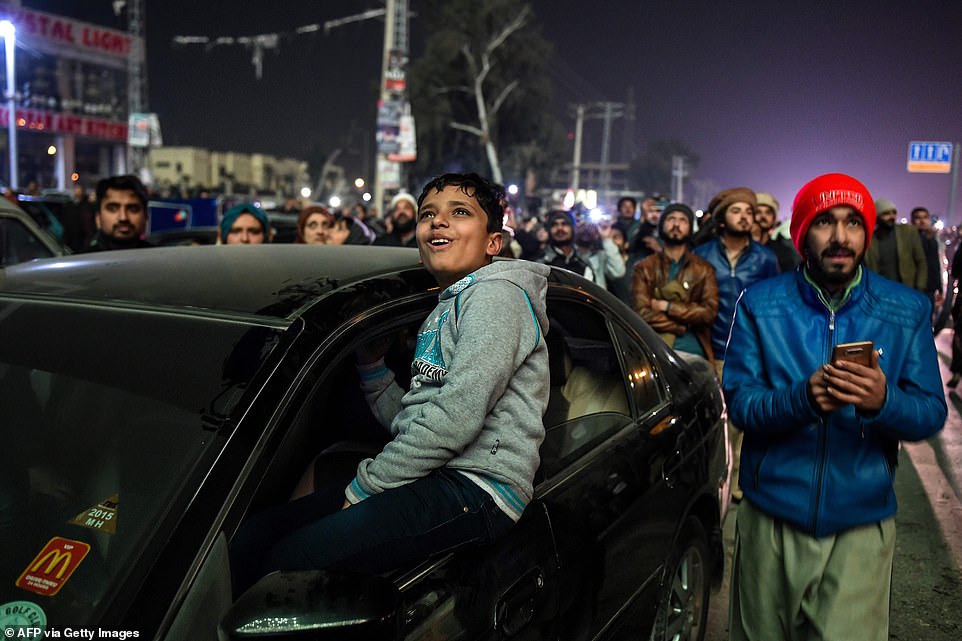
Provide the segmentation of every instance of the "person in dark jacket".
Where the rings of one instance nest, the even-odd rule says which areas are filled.
[[[752,284],[779,274],[775,254],[751,238],[756,198],[753,190],[743,187],[724,190],[715,196],[709,206],[718,234],[714,239],[696,248],[694,253],[709,262],[715,269],[718,288],[718,313],[711,332],[715,367],[721,380],[728,339],[736,302],[742,291]],[[741,500],[742,492],[738,485],[739,458],[742,432],[729,421],[728,432],[732,453],[732,497],[736,502]]]
[[[154,245],[143,239],[148,219],[148,193],[146,188],[136,176],[130,175],[107,177],[99,181],[96,187],[96,206],[95,223],[97,231],[85,250],[89,252],[150,247]]]
[[[694,213],[687,205],[676,203],[665,207],[660,219],[659,234],[664,243],[664,251],[650,256],[634,267],[632,288],[634,309],[674,350],[697,354],[712,362],[711,329],[717,315],[718,303],[718,291],[714,268],[703,259],[693,254],[688,247],[694,223]]]
[[[549,233],[549,244],[540,257],[536,258],[536,262],[564,268],[593,281],[593,273],[588,256],[582,253],[575,243],[575,232],[577,225],[575,216],[571,211],[559,210],[552,210],[547,214],[545,224]]]
[[[754,220],[756,229],[753,235],[754,239],[772,251],[776,256],[780,272],[786,272],[791,271],[802,261],[789,238],[776,234],[776,226],[778,222],[779,202],[771,194],[763,192],[756,192],[757,205],[755,209]]]
[[[712,330],[712,345],[716,361],[723,361],[736,300],[741,292],[753,283],[779,274],[776,256],[771,251],[752,239],[751,235],[756,199],[753,191],[744,187],[723,190],[713,198],[709,207],[719,232],[716,238],[696,248],[695,253],[710,263],[715,268],[719,291],[719,313]]]
[[[897,207],[890,199],[880,198],[874,203],[879,220],[873,235],[873,240],[865,258],[865,266],[887,278],[914,288],[919,291],[925,291],[927,278],[927,264],[917,229],[911,225],[897,223]]]
[[[887,640],[890,588],[895,539],[896,499],[893,486],[898,442],[928,439],[943,426],[947,412],[929,319],[929,303],[922,294],[861,267],[876,219],[872,197],[862,183],[844,174],[825,174],[804,185],[794,200],[791,238],[804,259],[804,268],[750,286],[739,299],[725,361],[723,388],[730,417],[744,430],[741,477],[744,500],[738,509],[731,583],[730,640],[812,639]],[[868,365],[834,357],[835,345],[871,339],[875,349],[866,351]]]
[[[377,237],[373,244],[381,246],[410,247],[417,247],[416,230],[417,202],[411,194],[406,192],[399,192],[390,200],[388,217],[386,221],[387,233]]]
[[[926,283],[923,291],[928,297],[934,308],[942,303],[943,284],[942,279],[943,258],[938,237],[937,230],[933,227],[930,212],[923,207],[916,207],[911,212],[910,216],[912,225],[918,230],[921,244],[926,262]]]

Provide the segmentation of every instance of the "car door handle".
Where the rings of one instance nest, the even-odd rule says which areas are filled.
[[[507,636],[513,636],[522,630],[533,617],[538,596],[544,585],[544,577],[540,568],[536,568],[516,581],[501,597],[498,602],[495,615],[495,627]]]
[[[675,481],[674,474],[680,467],[683,461],[683,457],[681,451],[676,449],[668,459],[662,464],[662,476],[669,488],[675,488]]]

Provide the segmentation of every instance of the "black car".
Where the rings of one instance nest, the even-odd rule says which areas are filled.
[[[317,477],[376,452],[388,437],[369,412],[358,387],[353,350],[376,336],[396,337],[388,362],[401,378],[410,364],[417,328],[437,302],[438,289],[413,250],[396,248],[291,246],[150,247],[34,262],[2,270],[0,293],[0,624],[137,631],[139,638],[196,640],[224,638],[585,639],[593,638],[698,639],[703,635],[711,583],[720,581],[723,560],[720,531],[728,480],[722,399],[712,369],[704,359],[683,360],[630,310],[606,292],[562,269],[551,271],[548,294],[551,395],[534,497],[518,524],[495,545],[449,554],[377,577],[320,571],[270,574],[233,603],[227,545],[249,515],[287,500],[303,472],[316,457]]]
[[[29,215],[5,199],[0,199],[0,267],[8,266],[40,258],[50,258],[66,254],[70,251],[64,247]]]

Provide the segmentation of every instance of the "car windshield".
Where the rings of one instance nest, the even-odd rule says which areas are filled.
[[[25,601],[42,610],[50,626],[96,624],[127,581],[144,573],[226,440],[223,418],[231,413],[257,369],[277,340],[281,330],[217,319],[87,305],[6,300],[0,294],[0,551],[0,604]]]
[[[46,258],[53,257],[54,253],[42,243],[40,239],[22,222],[14,218],[0,217],[0,265],[12,265],[38,258]]]

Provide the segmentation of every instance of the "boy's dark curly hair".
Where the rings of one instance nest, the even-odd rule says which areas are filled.
[[[487,232],[499,232],[503,229],[504,211],[503,204],[505,196],[503,188],[499,185],[490,181],[475,173],[447,173],[434,178],[425,185],[417,201],[419,211],[424,200],[433,188],[437,193],[449,186],[457,186],[466,195],[475,199],[488,217]]]

